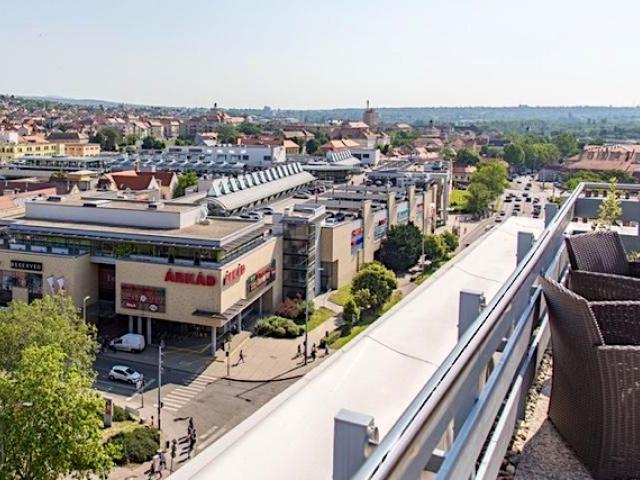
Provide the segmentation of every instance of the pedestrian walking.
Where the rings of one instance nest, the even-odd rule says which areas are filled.
[[[193,417],[189,417],[189,419],[188,424],[191,429],[195,428],[194,427]]]
[[[163,450],[159,450],[158,454],[159,456],[159,463],[160,469],[161,471],[166,469],[167,468],[166,457]]]
[[[239,359],[238,363],[243,362],[241,363],[245,363],[244,354],[243,356],[243,352],[244,351],[240,350],[239,355]]]
[[[325,352],[325,356],[328,356],[329,354],[329,350],[328,343],[325,342],[324,348]]]
[[[297,346],[297,353],[296,357],[302,356],[301,355],[301,346],[299,343]]]
[[[316,351],[314,348],[311,353],[311,357],[314,362],[316,359]]]

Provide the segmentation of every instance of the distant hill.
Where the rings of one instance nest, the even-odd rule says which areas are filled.
[[[31,96],[23,98],[46,101],[64,104],[73,105],[92,107],[96,107],[103,106],[109,108],[117,107],[124,104],[117,102],[104,100],[92,99],[77,99],[65,97],[57,96]]]

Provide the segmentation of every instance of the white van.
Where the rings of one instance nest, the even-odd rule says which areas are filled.
[[[137,334],[129,333],[111,340],[109,344],[113,349],[118,350],[130,352],[139,352],[143,351],[146,345],[145,339],[143,335]]]

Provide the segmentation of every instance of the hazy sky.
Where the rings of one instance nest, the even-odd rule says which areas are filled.
[[[56,95],[164,105],[209,106],[215,101],[226,107],[324,108],[362,106],[368,97],[374,106],[549,105],[640,105],[640,36],[637,29],[640,7],[638,0],[439,0],[227,0],[132,0],[126,1],[0,0],[0,45],[0,92],[27,95]]]

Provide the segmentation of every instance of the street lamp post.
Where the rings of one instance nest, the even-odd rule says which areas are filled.
[[[308,286],[306,287],[305,304],[305,328],[304,351],[304,365],[307,365],[308,359],[308,305],[309,299],[308,290]]]
[[[86,323],[87,318],[86,317],[87,302],[91,297],[88,295],[84,297],[82,303],[83,307],[83,321]]]

